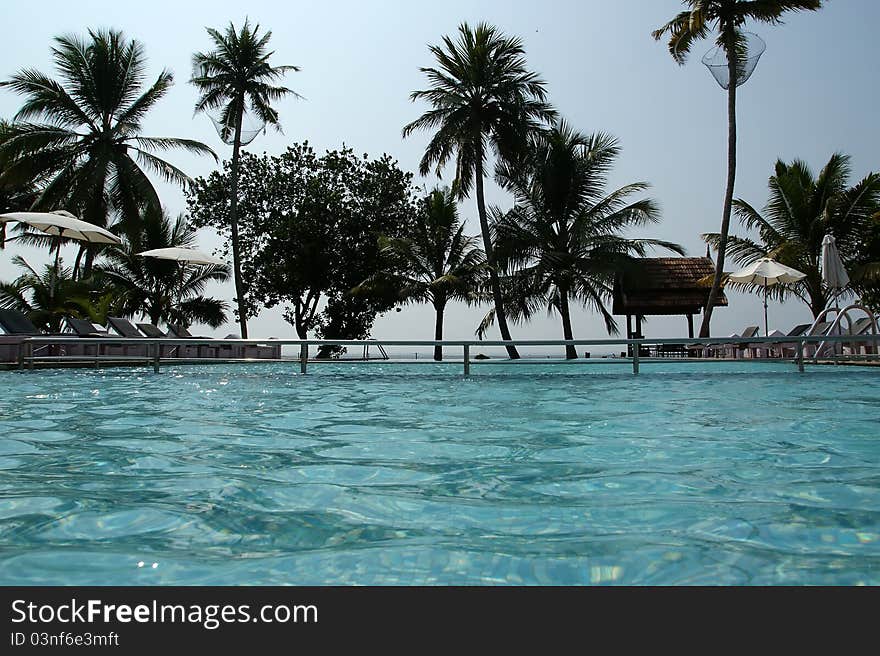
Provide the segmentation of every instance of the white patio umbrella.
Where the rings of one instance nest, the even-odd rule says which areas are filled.
[[[57,280],[61,240],[65,238],[92,243],[113,244],[117,245],[121,243],[121,239],[106,229],[79,219],[67,211],[60,210],[49,212],[16,212],[0,214],[0,223],[16,222],[28,225],[47,234],[58,237],[54,266],[54,275]]]
[[[821,271],[823,280],[828,287],[834,291],[834,299],[836,304],[840,291],[849,284],[850,280],[841,258],[834,239],[833,235],[826,235],[823,240],[821,252]]]
[[[807,275],[781,264],[770,258],[765,257],[758,260],[745,268],[733,273],[728,276],[728,281],[742,283],[761,285],[764,287],[764,302],[765,336],[769,335],[767,312],[767,293],[768,287],[780,283],[789,283],[799,281]]]
[[[195,249],[179,247],[172,247],[149,250],[136,254],[145,257],[149,257],[203,265],[224,265],[227,263],[222,260]]]

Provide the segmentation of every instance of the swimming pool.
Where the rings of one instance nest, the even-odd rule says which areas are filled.
[[[880,371],[853,367],[813,367],[801,375],[791,364],[715,363],[644,364],[637,378],[624,366],[506,365],[476,366],[470,379],[461,377],[460,365],[340,364],[316,366],[303,378],[296,363],[166,367],[157,375],[146,369],[66,370],[0,373],[0,584],[274,584],[880,584]]]

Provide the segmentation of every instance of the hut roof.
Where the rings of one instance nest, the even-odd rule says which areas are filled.
[[[699,313],[707,301],[710,288],[699,281],[712,275],[715,267],[711,259],[706,257],[688,258],[668,257],[664,258],[644,258],[637,260],[634,268],[616,276],[613,295],[613,315],[635,314],[648,315],[674,315]],[[723,290],[715,302],[716,307],[729,305]]]

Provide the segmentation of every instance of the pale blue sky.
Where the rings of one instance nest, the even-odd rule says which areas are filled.
[[[308,140],[320,150],[345,144],[375,156],[387,151],[406,169],[415,171],[428,135],[401,140],[400,128],[426,108],[408,101],[409,92],[426,84],[417,67],[433,64],[426,46],[453,32],[461,21],[485,20],[524,39],[529,65],[546,78],[552,102],[572,125],[583,131],[608,131],[620,139],[624,151],[611,180],[615,186],[642,179],[653,184],[650,194],[662,205],[664,221],[642,233],[682,243],[695,256],[706,250],[698,234],[718,230],[726,168],[726,96],[698,60],[712,44],[698,45],[691,62],[679,68],[649,33],[682,8],[678,0],[589,0],[530,2],[451,0],[444,2],[246,2],[211,1],[130,3],[89,0],[78,2],[3,3],[4,38],[0,43],[0,74],[4,79],[23,66],[51,72],[50,49],[52,36],[97,27],[114,27],[145,43],[152,77],[164,66],[175,72],[176,84],[145,123],[145,134],[199,138],[228,158],[207,117],[191,115],[197,94],[188,82],[191,53],[211,47],[203,28],[241,22],[245,15],[273,31],[274,63],[302,66],[285,81],[308,100],[279,103],[284,133],[259,137],[249,149],[278,154],[292,141]],[[752,26],[768,45],[754,76],[740,91],[738,108],[740,133],[737,195],[759,206],[766,200],[766,181],[776,159],[804,158],[817,170],[836,149],[851,154],[856,177],[880,168],[876,28],[880,23],[880,4],[872,0],[831,0],[820,13],[790,16],[782,27]],[[373,335],[392,338],[432,337],[433,311],[422,305],[377,319]],[[730,308],[715,312],[713,334],[729,334],[761,319],[761,300],[732,292]],[[447,338],[469,338],[485,310],[457,307],[447,314]],[[771,326],[785,330],[810,316],[805,306],[792,301],[771,307]],[[527,338],[561,338],[559,318],[541,318],[513,332]],[[293,336],[277,311],[267,311],[252,323],[254,335]],[[574,316],[576,338],[604,337],[601,318],[582,310]],[[684,318],[655,318],[644,329],[649,336],[677,336],[687,330]],[[11,255],[21,251],[33,264],[47,259],[44,253],[11,245],[0,254],[0,279],[12,278]],[[174,153],[168,158],[193,176],[208,174],[214,167],[212,160]],[[176,188],[160,185],[162,200],[173,213],[184,209],[183,194]],[[12,117],[21,100],[6,90],[0,92],[0,116]],[[479,232],[472,200],[460,208],[474,233]],[[492,186],[488,201],[508,207],[511,198]],[[213,235],[203,234],[200,243],[207,250],[217,244]],[[232,299],[231,285],[213,292]],[[234,331],[232,323],[217,333]]]

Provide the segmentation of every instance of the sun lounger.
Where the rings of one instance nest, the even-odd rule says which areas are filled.
[[[810,330],[805,333],[806,336],[825,336],[831,327],[833,322],[824,321],[812,326]],[[816,354],[816,350],[820,344],[813,342],[805,344],[805,357],[814,357]]]
[[[844,348],[854,355],[866,355],[876,353],[880,345],[880,341],[870,340],[854,340],[853,342],[844,344]],[[863,317],[855,322],[850,328],[849,334],[853,335],[854,337],[874,335],[874,326],[880,327],[880,322],[875,323],[877,320],[872,317]]]
[[[796,356],[797,342],[790,339],[803,336],[811,326],[810,323],[797,325],[784,336],[788,339],[773,346],[780,349],[780,356],[783,358]]]
[[[0,309],[0,326],[7,335],[38,336],[43,334],[26,316],[17,310],[9,309]]]
[[[131,322],[124,318],[107,316],[108,326],[120,336],[127,338],[142,338],[145,336],[133,326]],[[129,355],[132,348],[135,352],[134,355],[148,357],[148,349],[147,345],[137,345],[131,346],[127,345],[123,345],[123,355]]]
[[[186,327],[179,324],[168,324],[168,337],[183,339],[212,339],[207,337],[200,337],[192,335]],[[192,347],[182,347],[181,351],[185,350],[188,354],[194,348],[197,358],[203,358],[203,350],[213,351],[211,357],[215,358],[219,356],[220,350],[219,346],[199,344]]]
[[[0,336],[0,360],[11,361],[18,359],[22,342],[26,337],[69,336],[58,333],[52,334],[44,333],[31,322],[29,318],[17,310],[6,308],[0,310],[0,326],[6,335]],[[65,346],[43,345],[34,348],[34,353],[53,355],[63,354]]]
[[[146,337],[155,338],[162,338],[166,337],[166,334],[153,324],[147,323],[137,323],[136,326]]]
[[[105,338],[110,336],[106,330],[99,330],[92,322],[74,317],[65,317],[65,326],[74,334],[78,337],[85,338]],[[103,354],[107,346],[100,344],[89,345],[83,342],[82,347],[82,355],[89,355],[89,346],[93,347],[93,355],[98,356]],[[65,349],[67,355],[72,355],[74,350],[71,346]]]
[[[99,331],[94,324],[86,320],[73,317],[65,317],[65,323],[70,330],[79,337],[91,338],[108,337],[109,333],[106,331]]]

